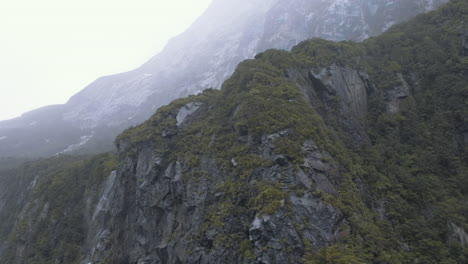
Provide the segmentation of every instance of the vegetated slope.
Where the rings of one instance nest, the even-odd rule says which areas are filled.
[[[208,90],[199,95],[177,100],[161,109],[146,122],[123,133],[116,140],[119,151],[119,162],[116,174],[107,181],[102,191],[106,206],[95,205],[101,213],[97,220],[85,217],[98,232],[87,233],[86,243],[74,243],[82,251],[68,262],[84,263],[216,263],[220,260],[227,263],[466,263],[468,259],[467,241],[468,143],[468,30],[467,26],[468,2],[455,0],[438,10],[393,28],[383,35],[361,43],[343,42],[336,43],[318,39],[302,42],[290,52],[270,50],[240,64],[232,77],[225,82],[221,91]],[[5,250],[18,253],[10,256],[10,263],[27,262],[42,253],[26,243],[28,255],[23,254],[14,237]],[[53,235],[43,237],[47,246],[57,243]]]
[[[62,156],[26,163],[13,170],[0,171],[0,236],[0,263],[77,263],[82,254],[82,248],[86,246],[87,233],[97,232],[94,228],[94,222],[98,222],[99,206],[99,200],[102,195],[101,189],[105,187],[106,181],[113,178],[111,171],[116,168],[117,158],[109,153],[92,157],[82,156]]]
[[[207,88],[220,88],[221,84],[233,73],[238,63],[245,59],[253,58],[255,54],[270,48],[289,49],[303,40],[315,37],[320,37],[332,40],[349,40],[360,41],[368,37],[380,34],[394,24],[408,19],[418,14],[434,9],[448,0],[374,0],[370,1],[354,0],[241,0],[215,0],[208,9],[186,32],[171,40],[162,52],[137,69],[129,72],[100,78],[75,95],[64,105],[52,106],[33,111],[13,120],[0,122],[0,157],[40,157],[53,155],[60,152],[71,153],[97,153],[111,150],[113,146],[113,139],[127,127],[140,123],[149,118],[157,108],[174,99],[197,93]]]

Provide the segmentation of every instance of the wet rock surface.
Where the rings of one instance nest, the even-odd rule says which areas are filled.
[[[400,104],[402,100],[410,96],[411,94],[411,89],[409,85],[406,81],[404,77],[401,73],[398,73],[397,76],[401,85],[396,86],[392,89],[388,91],[387,92],[386,96],[387,104],[387,111],[393,114],[399,112],[400,108]]]
[[[100,199],[95,210],[96,234],[89,237],[89,254],[83,263],[98,263],[105,260],[115,263],[215,263],[224,258],[228,263],[300,263],[304,252],[332,245],[344,237],[349,230],[347,221],[339,210],[316,196],[317,191],[336,196],[341,178],[341,168],[329,153],[320,149],[313,140],[307,140],[302,144],[303,162],[300,166],[295,165],[291,157],[276,150],[276,143],[294,135],[290,129],[256,137],[250,134],[248,128],[237,128],[233,135],[265,161],[265,166],[256,167],[235,192],[231,194],[236,175],[219,166],[219,162],[208,155],[203,155],[196,164],[189,165],[187,160],[169,158],[172,148],[165,148],[163,153],[155,142],[147,142],[131,147],[124,141],[120,142],[120,166],[116,173],[111,174],[103,188]],[[182,125],[172,139],[162,137],[165,142],[177,141],[188,127]],[[228,163],[232,170],[242,169],[238,158],[229,158]],[[190,124],[200,116],[186,114],[183,123]],[[254,209],[253,203],[262,203],[266,209]],[[216,138],[211,136],[210,144],[215,144]],[[231,207],[241,211],[224,211]],[[236,243],[230,247],[224,243]],[[232,238],[225,234],[236,234]],[[239,243],[244,251],[240,252]],[[188,104],[193,110],[194,104]],[[185,105],[181,111],[187,111]]]
[[[393,25],[407,20],[415,15],[435,9],[449,0],[376,0],[372,1],[340,0],[321,1],[317,0],[242,0],[214,1],[204,14],[184,33],[171,40],[161,53],[155,56],[139,68],[129,72],[101,77],[75,95],[65,104],[35,110],[13,120],[0,122],[0,137],[9,136],[0,142],[0,157],[6,157],[12,155],[37,157],[55,154],[68,149],[74,152],[97,153],[113,149],[113,140],[120,132],[149,118],[157,108],[168,103],[172,100],[192,94],[196,94],[208,88],[219,89],[224,81],[232,74],[241,61],[252,58],[257,54],[271,48],[288,50],[302,41],[311,38],[321,38],[337,41],[345,40],[360,41],[383,32]],[[82,144],[78,144],[82,137],[92,137]],[[54,131],[48,131],[50,127],[55,127]]]

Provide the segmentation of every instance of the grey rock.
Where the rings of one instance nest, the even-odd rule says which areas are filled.
[[[314,250],[329,246],[349,235],[350,227],[342,212],[313,195],[317,191],[335,195],[341,180],[342,168],[331,155],[322,149],[312,140],[304,141],[301,154],[305,163],[294,167],[286,154],[278,152],[274,145],[276,140],[290,136],[292,130],[285,130],[267,135],[262,135],[255,139],[248,137],[248,129],[240,128],[237,136],[246,137],[245,143],[253,153],[270,162],[254,169],[242,183],[246,190],[258,183],[277,184],[285,196],[275,212],[262,213],[255,209],[248,213],[240,212],[231,217],[228,203],[219,208],[211,206],[230,198],[229,202],[243,204],[257,198],[248,192],[245,197],[228,197],[229,192],[219,191],[219,185],[239,178],[228,169],[216,167],[217,162],[206,152],[197,164],[190,167],[182,157],[171,157],[171,148],[162,154],[155,154],[157,142],[147,142],[135,146],[119,141],[119,169],[110,175],[101,190],[96,190],[100,197],[95,208],[89,198],[86,211],[91,211],[87,218],[89,229],[83,250],[87,255],[84,262],[100,263],[106,260],[111,263],[166,263],[170,264],[189,263],[217,263],[222,260],[228,263],[249,263],[235,249],[216,246],[222,234],[229,233],[242,234],[251,244],[256,263],[301,263],[306,247],[304,241],[310,241]],[[372,82],[366,74],[356,69],[333,65],[322,69],[291,69],[287,76],[301,89],[310,104],[320,102],[333,115],[345,117],[338,123],[358,141],[363,141],[360,135],[364,126],[358,118],[367,114],[367,91],[374,89]],[[199,111],[204,111],[200,104],[194,102],[181,107],[176,117],[178,127],[183,129]],[[398,75],[402,85],[394,89],[389,95],[390,100],[400,100],[410,93],[409,87],[402,75]],[[47,214],[48,209],[37,202],[32,201],[30,209],[17,213],[21,219],[34,212],[43,212]],[[453,236],[464,244],[467,240],[466,231],[453,225]],[[215,217],[227,214],[220,226],[207,222],[207,217]],[[179,134],[170,131],[162,133],[167,141],[176,141]],[[0,191],[0,214],[4,208],[5,200]],[[18,247],[19,254],[27,254],[26,248]],[[339,98],[335,105],[329,102],[334,96]],[[240,166],[233,157],[230,163],[235,167]],[[301,195],[296,194],[297,190],[290,186],[301,188]],[[132,155],[126,155],[127,148],[132,148]],[[24,186],[34,186],[34,182],[28,181]],[[386,214],[382,205],[381,218]],[[349,1],[340,1],[345,7]],[[267,8],[270,2],[263,2]],[[217,139],[213,135],[211,143]],[[356,180],[358,187],[362,185]],[[242,198],[247,201],[237,201]]]
[[[467,146],[468,146],[468,115],[467,113],[464,117],[463,124],[462,133],[464,141],[464,145]]]
[[[111,192],[114,187],[114,185],[116,177],[116,173],[114,170],[108,178],[103,187],[103,190],[98,203],[94,211],[92,218],[92,220],[95,220],[98,215],[107,212],[109,209],[109,200]]]
[[[337,193],[335,187],[339,184],[341,176],[340,175],[340,169],[338,165],[328,153],[321,152],[312,140],[307,140],[303,145],[303,149],[306,154],[304,158],[304,163],[302,166],[302,170],[299,171],[298,176],[301,181],[307,185],[312,186],[307,182],[309,181],[313,182],[318,190],[329,194],[336,195]],[[306,180],[304,175],[309,175],[308,179]]]
[[[287,166],[289,164],[288,159],[285,155],[276,155],[275,157],[274,155],[273,161],[274,159],[274,164],[281,166]]]
[[[234,158],[232,158],[231,161],[231,163],[233,167],[237,167],[238,165],[238,164]]]
[[[180,162],[177,161],[176,164],[176,168],[175,166],[176,171],[172,181],[175,182],[181,181],[182,179],[182,171]]]
[[[233,73],[239,62],[253,57],[260,52],[273,48],[287,50],[304,40],[316,37],[332,40],[345,40],[360,41],[370,36],[375,36],[386,30],[392,25],[406,20],[420,13],[430,11],[449,0],[375,0],[371,1],[351,0],[257,0],[227,1],[215,0],[203,15],[192,24],[185,32],[169,41],[163,51],[138,68],[129,72],[99,78],[74,96],[64,105],[50,106],[30,112],[17,119],[0,122],[0,137],[8,136],[0,142],[0,157],[9,156],[42,156],[51,155],[67,150],[80,153],[97,153],[113,149],[113,139],[127,127],[138,124],[149,118],[157,108],[168,103],[174,99],[198,93],[207,88],[219,89],[224,81]],[[352,101],[352,110],[361,113],[365,111],[365,102],[361,100],[363,91],[358,89],[353,92],[338,90],[346,101]],[[358,79],[353,72],[346,72],[340,69],[346,76]],[[48,132],[48,138],[43,136],[44,131]],[[348,84],[349,87],[362,84]],[[342,82],[341,78],[332,80]],[[163,135],[170,137],[171,133]]]
[[[289,69],[287,73],[288,78],[301,90],[306,100],[313,106],[319,105],[323,105],[327,108],[328,116],[324,117],[335,120],[346,133],[355,145],[360,145],[368,143],[368,137],[365,128],[364,118],[367,114],[367,92],[376,89],[366,73],[362,72],[357,69],[346,67],[341,67],[334,64],[327,67],[316,69],[303,70],[295,69]]]
[[[462,43],[463,51],[463,55],[466,56],[468,55],[468,30],[464,32],[462,36]]]
[[[401,84],[400,86],[397,86],[387,92],[386,98],[387,102],[387,111],[391,113],[395,113],[399,112],[400,108],[400,102],[404,99],[411,95],[411,89],[404,77],[401,73],[398,73],[397,76]]]
[[[335,65],[330,65],[332,66],[323,69],[317,72],[313,71],[311,73],[314,79],[312,80],[320,80],[320,82],[316,82],[319,89],[325,89],[329,95],[338,95],[345,103],[351,105],[349,110],[360,116],[365,116],[367,113],[367,89],[366,80],[363,79],[361,74],[357,70],[350,68],[339,67]]]
[[[176,125],[179,127],[185,122],[188,117],[192,115],[199,109],[202,104],[197,102],[191,102],[189,103],[180,109],[176,117],[177,123]]]
[[[451,231],[449,235],[449,239],[454,239],[460,243],[463,247],[468,247],[468,234],[464,229],[457,225],[453,223],[451,223],[450,226]]]
[[[303,187],[309,190],[312,188],[312,183],[313,183],[311,178],[309,178],[309,174],[308,176],[302,169],[299,169],[297,173],[298,182],[302,184]]]
[[[320,159],[317,159],[314,157],[310,158],[306,158],[305,160],[305,164],[304,166],[312,168],[317,171],[322,172],[326,171],[327,167],[326,166]]]
[[[233,228],[249,235],[245,238],[250,241],[256,263],[284,263],[290,259],[294,263],[300,263],[305,250],[302,238],[309,240],[315,249],[335,243],[344,233],[340,230],[348,229],[346,220],[338,209],[326,204],[311,195],[317,186],[327,190],[325,183],[332,185],[333,180],[326,179],[330,175],[335,177],[331,170],[337,170],[332,158],[316,146],[311,140],[304,142],[306,158],[319,160],[330,159],[322,169],[321,176],[323,181],[319,183],[317,173],[311,164],[296,169],[290,165],[286,156],[271,149],[268,158],[278,163],[266,168],[255,169],[246,186],[256,181],[269,182],[280,182],[288,195],[280,204],[279,210],[272,214],[241,215],[235,218],[224,220],[226,224],[221,227],[207,226],[204,230],[204,223],[211,204],[228,198],[224,192],[216,191],[216,187],[231,176],[216,167],[216,162],[207,156],[203,156],[196,167],[188,168],[184,161],[178,160],[167,163],[154,153],[154,147],[149,144],[137,147],[137,156],[122,156],[119,170],[108,179],[101,192],[100,199],[107,202],[105,206],[99,201],[95,227],[89,233],[86,262],[98,263],[106,257],[106,253],[111,252],[110,261],[117,263],[123,259],[131,263],[215,263],[221,259],[237,263],[251,263],[234,251],[213,246],[222,234]],[[261,136],[263,148],[268,147],[276,139],[287,136],[289,132],[284,131],[269,135]],[[301,186],[306,190],[303,197],[297,197],[287,189],[290,185]],[[203,171],[207,176],[193,177],[195,171]],[[198,239],[192,239],[197,233]],[[222,212],[214,212],[218,215]]]
[[[410,248],[408,244],[407,243],[403,243],[402,242],[401,247],[405,252],[410,252]]]
[[[22,219],[28,215],[25,206],[29,204],[31,207],[31,211],[36,210],[41,212],[41,217],[48,213],[48,204],[41,207],[35,205],[34,200],[31,204],[31,200],[34,188],[40,176],[37,175],[30,178],[26,177],[18,177],[14,174],[8,175],[3,174],[0,178],[0,218],[3,219],[0,223],[0,230],[13,230],[21,218]],[[8,248],[9,244],[8,233],[0,232],[0,259],[2,256],[4,251]],[[18,250],[18,254],[20,255],[20,250]]]
[[[273,150],[274,152],[274,141],[289,134],[289,130],[286,129],[277,133],[275,133],[268,135],[263,135],[261,138],[261,143],[259,147],[259,151],[264,159],[268,160],[271,159],[276,162],[275,159],[279,157],[274,157]]]

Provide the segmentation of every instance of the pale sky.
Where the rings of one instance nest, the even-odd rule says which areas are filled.
[[[71,96],[101,76],[127,71],[138,67],[160,51],[169,39],[183,32],[199,17],[212,0],[57,0],[0,0],[0,120],[9,119],[20,115],[25,112],[45,105],[65,103]]]

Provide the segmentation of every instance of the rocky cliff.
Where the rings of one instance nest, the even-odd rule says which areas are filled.
[[[318,39],[301,42],[290,51],[269,50],[241,63],[220,90],[209,89],[198,95],[177,100],[161,108],[147,121],[117,136],[118,162],[108,155],[86,158],[38,177],[33,194],[14,221],[8,220],[13,229],[0,252],[0,262],[17,263],[341,263],[464,263],[468,261],[467,241],[468,161],[466,134],[468,68],[464,49],[468,4],[465,0],[455,0],[435,12],[394,27],[383,35],[360,43],[327,41]]]
[[[111,150],[113,138],[127,127],[138,124],[151,116],[156,109],[174,99],[198,93],[208,88],[220,88],[222,83],[231,75],[239,62],[253,57],[258,53],[270,48],[289,49],[303,40],[316,37],[332,40],[347,40],[360,41],[370,36],[378,35],[393,25],[421,13],[434,9],[448,0],[381,0],[375,1],[353,0],[294,0],[263,0],[247,1],[215,0],[208,9],[186,32],[171,40],[162,52],[134,71],[100,78],[74,96],[64,105],[32,112],[18,119],[0,123],[0,156],[45,156],[60,153],[85,153]],[[51,134],[49,127],[54,128]]]

